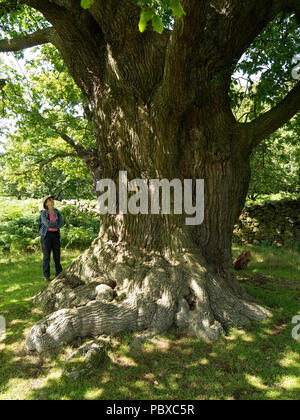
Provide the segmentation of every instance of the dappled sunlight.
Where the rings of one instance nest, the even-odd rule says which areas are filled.
[[[30,257],[27,269],[33,268],[34,273],[26,292],[17,286],[25,284],[20,264],[18,275],[10,275],[9,270],[4,272],[4,280],[0,285],[0,290],[6,297],[0,303],[0,311],[7,316],[9,329],[5,343],[0,343],[0,399],[61,399],[65,400],[80,399],[92,400],[103,399],[223,399],[227,400],[254,399],[295,399],[299,396],[300,350],[300,342],[292,339],[291,334],[292,328],[291,319],[299,310],[299,303],[296,299],[300,283],[300,279],[292,280],[293,288],[285,287],[285,283],[272,276],[267,284],[251,281],[257,267],[247,269],[248,277],[242,283],[250,294],[256,297],[260,303],[274,311],[273,318],[267,319],[260,323],[252,323],[242,328],[231,328],[226,336],[213,343],[206,343],[198,339],[186,337],[176,331],[160,335],[146,341],[142,346],[140,351],[133,351],[129,345],[133,337],[130,333],[112,340],[112,347],[108,352],[109,357],[91,377],[74,380],[65,376],[63,372],[74,349],[70,345],[61,352],[50,353],[40,356],[28,353],[24,346],[25,334],[35,322],[43,316],[41,311],[33,307],[29,297],[34,295],[45,286],[38,276],[40,260]],[[9,288],[11,293],[4,294]],[[275,289],[267,289],[270,285]]]
[[[160,337],[161,336],[153,338],[152,339],[148,341],[147,345],[144,346],[144,350],[147,351],[153,351],[155,350],[165,352],[169,350],[170,348],[170,340],[166,339],[168,338]]]
[[[227,340],[232,341],[233,341],[246,335],[246,331],[242,329],[233,328],[232,327],[230,336],[226,337]]]
[[[112,362],[123,367],[136,367],[137,365],[137,364],[132,358],[121,355],[116,355],[112,354],[111,357]]]
[[[279,362],[280,366],[287,368],[291,367],[298,368],[299,370],[299,375],[300,373],[300,358],[299,354],[290,352]]]
[[[101,399],[102,393],[103,395],[103,391],[102,389],[100,389],[95,390],[91,390],[86,392],[84,396],[84,399],[87,400],[97,400]]]
[[[242,336],[241,339],[246,342],[251,343],[251,342],[255,342],[255,339],[252,337],[245,335],[246,336]]]
[[[262,383],[262,382],[261,378],[254,376],[249,375],[245,375],[246,379],[249,383],[249,384],[255,388],[262,390],[268,390],[268,387]]]
[[[7,289],[6,292],[7,293],[12,293],[16,291],[16,290],[20,290],[21,288],[21,286],[19,285],[15,285],[17,286],[13,286]]]
[[[283,377],[278,385],[287,390],[298,390],[299,392],[299,397],[300,395],[300,380],[299,376],[297,377],[293,377],[289,376],[287,377]]]

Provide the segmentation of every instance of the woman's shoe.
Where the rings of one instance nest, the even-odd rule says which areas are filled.
[[[50,282],[50,278],[46,277],[44,279],[45,282]]]

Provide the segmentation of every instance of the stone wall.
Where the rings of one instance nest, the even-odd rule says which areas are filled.
[[[267,202],[263,204],[251,205],[246,206],[234,231],[234,243],[241,244],[266,242],[281,245],[291,242],[300,241],[300,198],[297,200],[283,200],[275,202]]]
[[[88,213],[94,213],[99,215],[100,214],[98,208],[98,203],[95,199],[95,201],[87,201],[81,200],[83,201],[77,200],[65,200],[61,201],[61,203],[62,206],[67,205],[71,205],[75,206],[81,211]]]
[[[246,206],[234,231],[234,243],[239,244],[247,244],[264,242],[273,243],[280,245],[293,241],[293,242],[300,241],[300,198],[297,200],[283,200],[275,202]],[[89,202],[74,200],[69,201],[63,201],[62,204],[69,204],[77,206],[81,211],[99,214],[96,200]]]

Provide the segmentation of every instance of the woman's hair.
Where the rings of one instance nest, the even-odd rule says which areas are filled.
[[[43,206],[45,210],[48,210],[48,206],[46,204],[49,199],[54,199],[54,196],[51,196],[47,197],[44,201]]]

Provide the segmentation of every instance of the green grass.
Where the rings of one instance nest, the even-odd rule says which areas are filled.
[[[239,272],[239,278],[250,294],[273,312],[273,318],[249,325],[242,329],[231,329],[227,336],[209,345],[198,339],[182,337],[174,331],[145,343],[140,354],[129,349],[130,335],[125,335],[114,341],[115,346],[110,353],[110,357],[93,377],[75,381],[62,375],[66,360],[71,351],[70,346],[60,353],[38,356],[27,353],[24,347],[24,337],[29,328],[43,315],[33,307],[30,298],[44,287],[41,272],[41,255],[37,254],[24,256],[0,257],[0,314],[6,317],[8,325],[6,340],[0,344],[0,399],[66,399],[110,399],[114,400],[123,399],[197,399],[240,400],[281,399],[300,400],[300,341],[293,340],[291,333],[295,325],[290,324],[293,316],[300,313],[300,262],[299,253],[294,249],[252,246],[253,259],[247,270]],[[63,265],[67,264],[78,255],[78,251],[63,251]],[[241,251],[242,247],[234,247],[234,256]]]
[[[291,200],[297,200],[299,197],[299,193],[295,193],[281,192],[282,193],[271,194],[267,194],[258,196],[255,200],[253,200],[249,198],[247,199],[246,204],[262,204],[266,202],[270,202],[284,200],[284,199]]]

